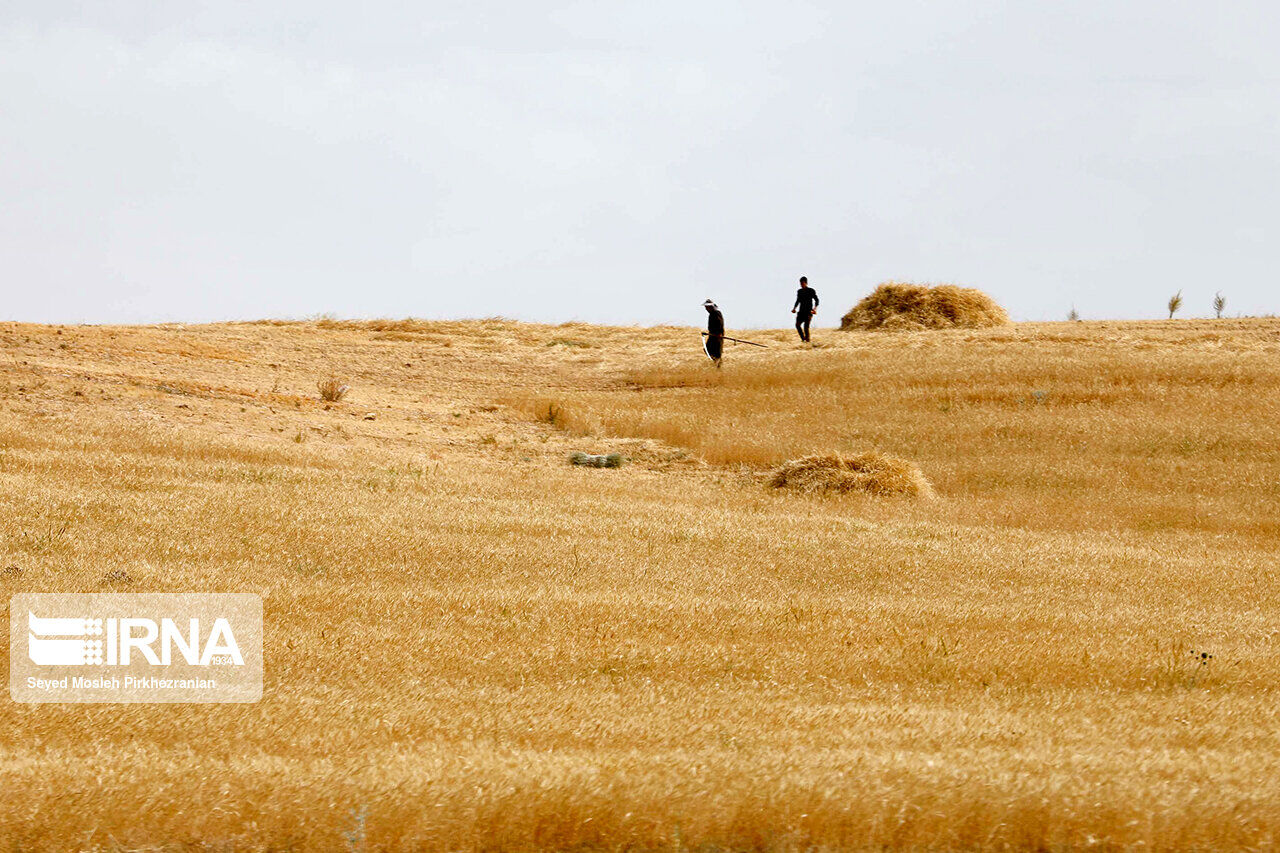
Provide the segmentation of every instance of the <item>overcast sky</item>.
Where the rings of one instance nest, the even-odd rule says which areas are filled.
[[[882,279],[959,283],[988,290],[1018,319],[1063,319],[1074,304],[1084,317],[1159,317],[1170,294],[1183,289],[1188,316],[1209,314],[1214,291],[1225,292],[1229,313],[1280,313],[1280,3],[1096,0],[1069,2],[507,2],[79,2],[0,0],[0,318],[38,321],[116,322],[310,316],[510,317],[543,321],[703,322],[702,299],[717,298],[730,326],[788,325],[796,277],[806,273],[824,301],[817,320],[827,326]]]

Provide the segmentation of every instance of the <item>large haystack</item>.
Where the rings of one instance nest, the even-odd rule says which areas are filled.
[[[854,492],[928,499],[934,496],[933,488],[918,467],[909,461],[871,451],[852,456],[818,455],[788,461],[772,471],[768,484],[776,488],[786,488],[806,492],[850,493]]]
[[[880,285],[842,318],[841,330],[866,329],[919,329],[974,328],[1004,325],[1010,322],[1007,313],[986,294],[976,289],[945,285],[932,287],[900,282],[888,282]]]

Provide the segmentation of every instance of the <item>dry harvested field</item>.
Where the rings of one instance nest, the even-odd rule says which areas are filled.
[[[983,331],[814,333],[817,349],[800,348],[790,331],[755,332],[771,349],[730,348],[722,372],[705,364],[696,329],[529,325],[511,322],[319,322],[69,328],[0,323],[0,591],[255,591],[265,600],[267,676],[262,701],[251,705],[25,705],[6,700],[0,710],[0,850],[770,849],[1005,848],[1273,849],[1280,844],[1280,320],[1021,324]],[[937,492],[934,500],[792,493],[767,485],[768,467],[808,453],[882,451],[917,463]],[[626,455],[623,468],[595,470],[567,464],[571,450]],[[353,389],[340,403],[321,402],[315,383],[334,374]]]

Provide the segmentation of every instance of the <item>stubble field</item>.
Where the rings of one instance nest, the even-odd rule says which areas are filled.
[[[262,702],[251,705],[24,705],[5,700],[0,721],[0,847],[18,850],[212,849],[225,850],[648,848],[1274,848],[1280,841],[1280,578],[1280,320],[1025,324],[980,332],[816,333],[817,349],[800,348],[789,331],[757,333],[770,349],[731,348],[718,374],[700,356],[697,329],[527,325],[511,322],[320,322],[131,327],[0,326],[0,593],[115,590],[256,592],[264,597],[266,677]],[[768,466],[808,453],[875,449],[915,461],[938,491],[934,501],[779,493],[763,483]],[[571,450],[624,453],[625,467],[598,471],[568,465]],[[334,374],[353,386],[345,401],[322,403],[315,382]]]

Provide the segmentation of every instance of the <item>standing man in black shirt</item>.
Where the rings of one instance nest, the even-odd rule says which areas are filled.
[[[810,342],[810,322],[812,317],[816,312],[819,300],[815,290],[809,287],[807,277],[803,276],[799,278],[800,287],[797,291],[792,313],[796,314],[796,328],[802,342]]]

